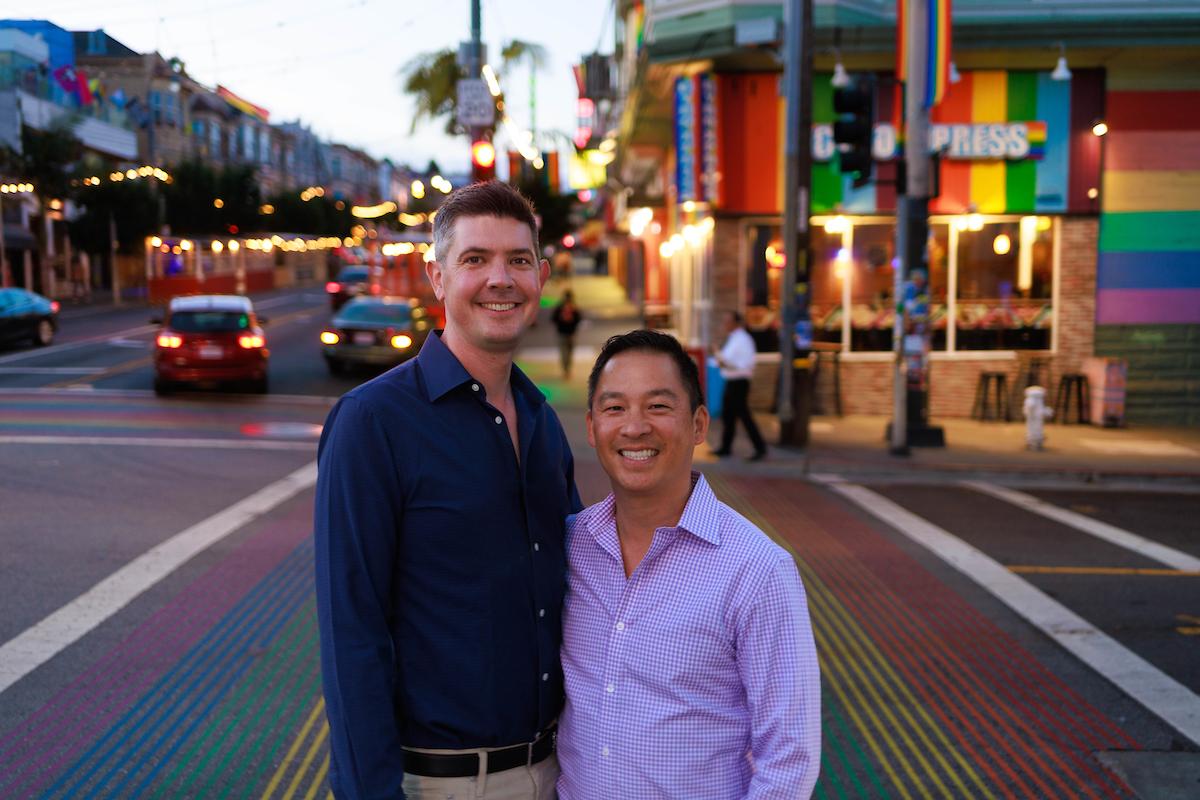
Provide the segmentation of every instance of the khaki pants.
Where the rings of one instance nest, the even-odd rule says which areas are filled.
[[[557,758],[553,754],[542,761],[529,767],[522,766],[490,774],[486,773],[486,755],[489,749],[469,750],[443,750],[410,748],[417,752],[436,754],[461,754],[478,753],[481,757],[481,774],[477,776],[452,778],[438,778],[404,774],[403,789],[407,800],[556,800],[555,786],[559,773]]]

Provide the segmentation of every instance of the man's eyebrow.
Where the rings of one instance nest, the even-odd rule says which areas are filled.
[[[465,247],[460,253],[460,257],[470,254],[492,254],[496,250],[481,245]],[[525,255],[533,258],[534,254],[531,248],[517,248],[504,251],[507,255]]]
[[[644,395],[653,397],[664,396],[673,399],[678,399],[679,396],[677,392],[669,388],[656,388],[644,393]],[[606,391],[600,393],[597,397],[597,403],[603,402],[613,399],[624,399],[625,395],[623,393],[614,391]]]

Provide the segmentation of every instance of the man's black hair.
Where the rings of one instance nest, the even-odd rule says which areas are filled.
[[[588,378],[588,407],[591,408],[601,372],[605,366],[614,356],[627,351],[639,351],[665,354],[670,357],[678,369],[683,384],[687,392],[693,414],[704,402],[697,364],[674,337],[654,330],[640,329],[610,337],[600,352]]]

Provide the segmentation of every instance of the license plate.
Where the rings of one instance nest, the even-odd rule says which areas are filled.
[[[375,344],[376,340],[376,337],[374,333],[366,332],[356,332],[353,336],[353,341],[355,345],[369,346]]]
[[[205,359],[221,359],[224,355],[224,350],[221,346],[211,345],[204,345],[199,348],[199,357]]]

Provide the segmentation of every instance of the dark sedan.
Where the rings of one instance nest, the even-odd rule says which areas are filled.
[[[389,367],[401,363],[417,353],[435,322],[415,298],[392,296],[370,296],[355,298],[340,309],[320,336],[324,358],[331,373],[340,374],[350,365]]]
[[[43,296],[20,288],[0,288],[0,342],[13,342],[30,341],[39,346],[46,346],[52,343],[58,326],[59,303]]]
[[[342,268],[335,279],[326,284],[326,290],[329,295],[332,309],[336,311],[350,300],[356,297],[372,293],[372,289],[370,277],[370,266],[357,264]]]

